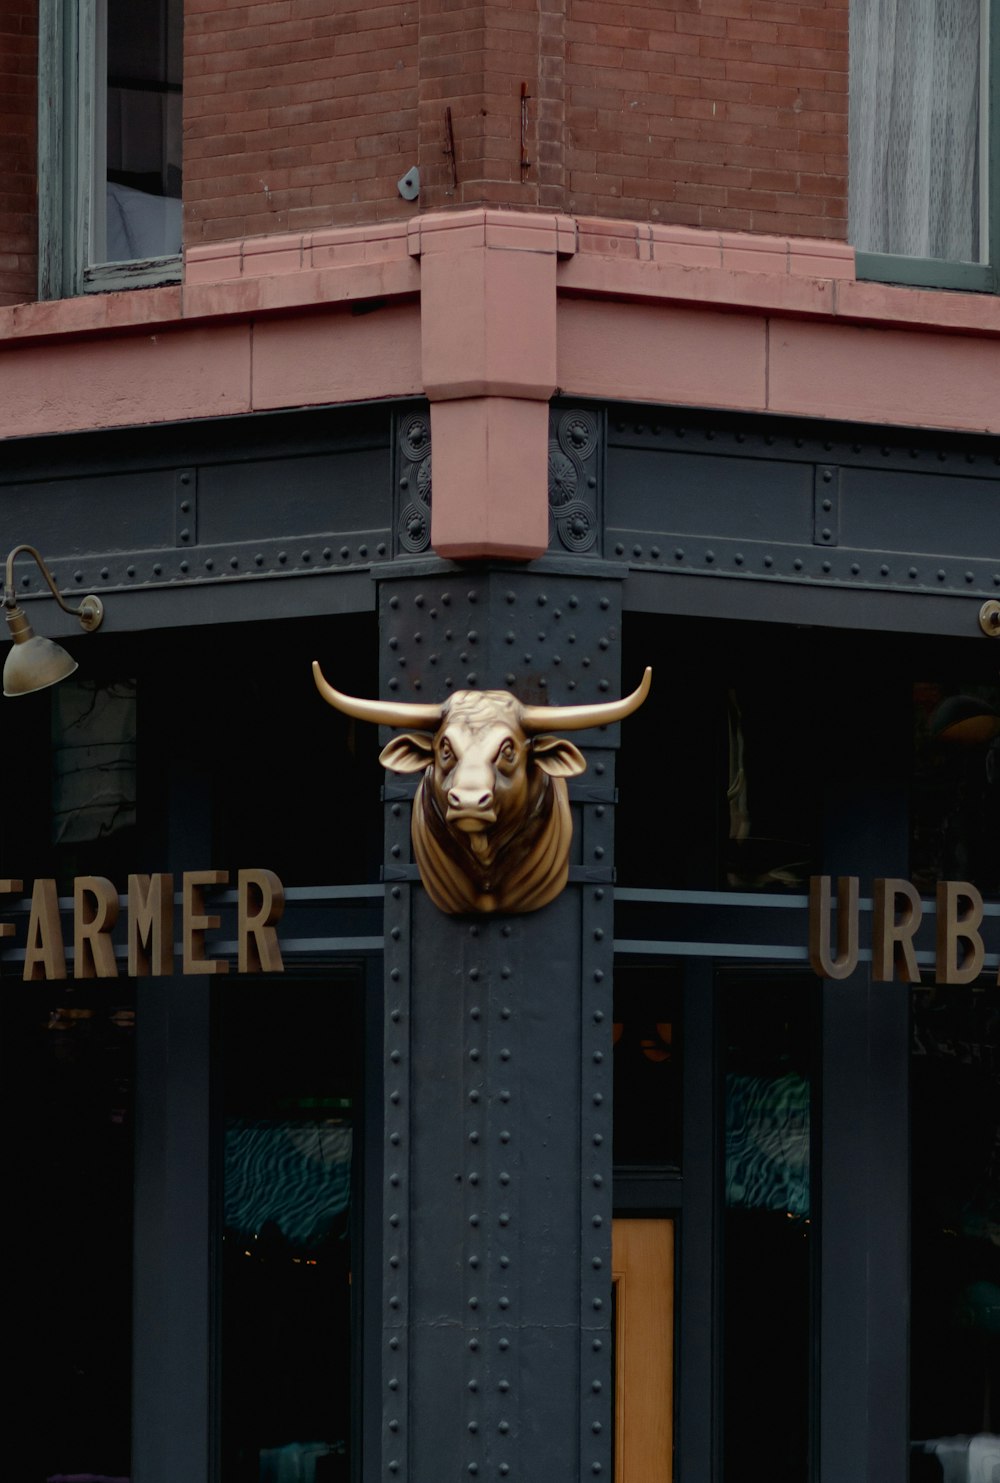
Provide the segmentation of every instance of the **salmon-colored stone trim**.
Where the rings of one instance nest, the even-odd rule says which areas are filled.
[[[548,545],[548,407],[546,402],[485,396],[466,401],[452,399],[431,404],[433,460],[432,545],[439,555],[456,559],[499,558],[525,560],[543,555]]]
[[[857,282],[852,249],[838,242],[477,207],[373,225],[277,234],[193,247],[186,253],[184,285],[0,308],[0,438],[385,397],[427,396],[435,432],[434,543],[447,555],[531,557],[547,546],[547,408],[553,394],[735,409],[1000,433],[1000,374],[994,371],[1000,327],[1000,297]]]
[[[853,248],[825,239],[767,236],[503,209],[475,208],[373,225],[264,236],[191,247],[186,253],[183,285],[0,308],[0,342],[116,333],[202,318],[240,317],[421,292],[420,261],[474,248],[556,256],[559,293],[646,299],[797,317],[808,316],[882,327],[935,329],[953,333],[1000,336],[1000,297],[953,293],[855,281]]]

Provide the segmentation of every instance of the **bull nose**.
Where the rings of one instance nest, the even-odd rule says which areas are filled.
[[[474,790],[451,789],[448,794],[449,805],[455,809],[467,809],[484,810],[490,808],[492,804],[492,792],[488,790],[477,794]]]

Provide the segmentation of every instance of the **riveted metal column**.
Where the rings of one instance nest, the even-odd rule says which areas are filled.
[[[618,728],[573,734],[588,760],[588,771],[570,787],[575,825],[570,884],[558,899],[537,912],[505,917],[449,916],[430,903],[411,862],[409,820],[414,789],[410,780],[386,774],[387,983],[385,1148],[383,1479],[511,1478],[530,1483],[574,1483],[611,1474],[611,1053],[613,762]],[[532,704],[588,703],[620,695],[620,586],[616,570],[602,565],[515,573],[432,563],[386,573],[380,580],[381,694],[404,700],[435,701],[462,687],[508,689]]]

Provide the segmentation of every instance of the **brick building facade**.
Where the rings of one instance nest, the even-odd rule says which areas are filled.
[[[737,1483],[749,1466],[777,1483],[916,1483],[998,1465],[997,1267],[995,835],[1000,361],[988,58],[996,23],[975,0],[931,0],[930,32],[910,31],[880,1],[399,0],[7,0],[0,16],[0,122],[9,174],[0,196],[0,491],[10,552],[4,605],[66,639],[83,677],[3,704],[20,762],[0,791],[0,976],[9,982],[1,1071],[18,1140],[12,1182],[40,1218],[6,1272],[11,1310],[21,1306],[24,1262],[59,1265],[69,1230],[83,1280],[44,1289],[26,1327],[11,1467],[27,1483],[80,1475],[116,1483],[415,1483],[463,1477],[537,1483]],[[573,835],[564,890],[535,911],[450,912],[425,891],[410,833],[416,777],[380,770],[375,719],[403,728],[405,713],[324,707],[309,675],[313,658],[340,692],[417,708],[413,730],[441,737],[429,711],[457,690],[506,690],[537,710],[607,704],[654,670],[650,696],[627,718],[579,730],[579,765],[564,742]],[[101,631],[81,635],[19,542],[41,551],[67,604],[102,597]],[[511,757],[545,755],[532,730],[492,757],[491,799]],[[57,1421],[35,1424],[39,1388]]]

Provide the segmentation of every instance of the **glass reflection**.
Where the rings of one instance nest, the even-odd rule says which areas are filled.
[[[182,6],[179,0],[107,0],[106,165],[106,201],[104,242],[95,243],[95,261],[108,263],[144,260],[181,252],[182,66]]]
[[[983,989],[934,987],[913,993],[911,1027],[911,1478],[979,1480],[1000,1476],[1000,1029],[1000,993],[994,985]]]
[[[816,1037],[816,990],[813,982],[795,978],[770,980],[760,977],[722,979],[725,1117],[725,1209],[723,1298],[724,1476],[728,1483],[743,1476],[749,1439],[767,1438],[768,1483],[804,1483],[808,1476],[811,1321],[811,1115]]]
[[[241,984],[223,998],[224,1126],[222,1285],[222,1383],[223,1473],[227,1483],[347,1483],[350,1473],[352,1394],[352,1181],[355,1105],[354,982],[345,976],[344,982],[282,984],[279,994]]]

